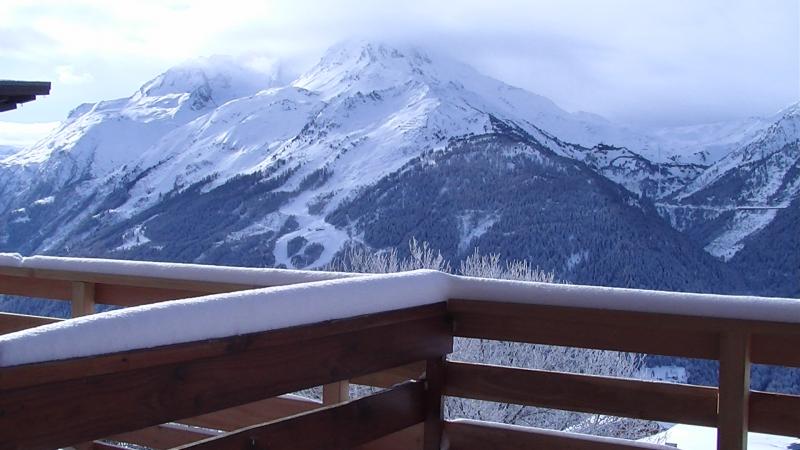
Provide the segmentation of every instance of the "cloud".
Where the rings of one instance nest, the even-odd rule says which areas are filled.
[[[78,73],[72,66],[66,65],[56,66],[57,79],[59,83],[70,85],[81,84],[87,83],[93,81],[94,77],[88,72]]]
[[[770,113],[800,98],[800,2],[783,0],[674,0],[655,2],[628,0],[584,1],[486,0],[377,2],[368,0],[226,0],[224,9],[218,1],[148,0],[133,2],[110,2],[99,0],[76,0],[68,3],[51,0],[4,0],[4,10],[12,23],[26,24],[22,38],[0,44],[0,54],[13,69],[11,75],[37,78],[55,72],[55,67],[92,67],[93,82],[73,85],[59,100],[41,104],[61,117],[79,102],[128,95],[147,79],[188,58],[215,54],[248,55],[282,59],[282,65],[295,71],[309,67],[329,45],[349,37],[412,42],[461,59],[487,74],[548,97],[567,109],[592,111],[622,121],[634,121],[657,124],[692,123]],[[64,81],[80,79],[85,74],[75,69]],[[0,29],[0,42],[9,34]]]
[[[25,147],[33,144],[40,139],[44,137],[52,131],[58,126],[59,122],[27,123],[20,123],[0,121],[0,146],[5,145],[15,147]]]

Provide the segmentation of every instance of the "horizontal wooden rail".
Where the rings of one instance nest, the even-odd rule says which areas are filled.
[[[75,374],[75,378],[5,390],[0,398],[0,447],[37,449],[68,445],[202,414],[302,389],[446,354],[452,351],[452,338],[449,323],[443,313],[445,305],[432,305],[415,309],[279,330],[252,335],[176,346],[180,362],[169,362],[164,358],[161,365],[111,372],[90,376]],[[21,385],[19,377],[28,367],[0,369],[3,383]],[[367,322],[383,323],[397,314],[406,317],[405,321],[369,327]],[[216,357],[204,357],[208,345],[219,351],[220,342],[224,351]],[[118,358],[118,369],[123,368],[132,352]],[[49,371],[59,371],[58,363],[41,364]],[[74,420],[75,411],[82,411],[79,421]],[[154,350],[169,354],[170,348]],[[185,359],[194,350],[195,359]],[[91,367],[91,361],[84,361],[83,367]],[[418,316],[415,320],[408,317],[412,312]],[[67,367],[75,361],[63,362]],[[350,331],[339,331],[354,326]]]
[[[270,450],[289,449],[294,450],[327,448],[346,449],[363,444],[422,422],[425,418],[425,384],[421,382],[410,382],[370,396],[267,423],[250,427],[180,447],[178,449],[207,450],[241,448],[269,448]]]
[[[7,267],[0,275],[0,294],[14,295],[59,300],[72,300],[72,282],[82,282],[95,284],[95,298],[97,303],[121,306],[135,306],[169,300],[195,297],[203,295],[231,292],[268,286],[246,285],[149,277],[141,277],[95,274],[80,272],[70,272],[17,269],[18,275],[10,275]]]
[[[39,316],[28,315],[9,313],[0,313],[0,335],[18,331],[64,320],[62,319]]]
[[[308,326],[295,327],[241,336],[177,345],[83,358],[49,362],[5,368],[0,368],[0,390],[113,373],[127,370],[140,369],[173,363],[188,362],[199,359],[225,356],[235,349],[249,349],[270,348],[279,343],[291,342],[300,338],[319,338],[376,327],[430,318],[446,321],[446,311],[444,303],[425,306],[334,321]],[[448,324],[446,333],[451,334]],[[386,369],[382,367],[374,372]]]
[[[674,448],[653,444],[641,443],[627,440],[611,438],[602,438],[591,436],[532,428],[466,421],[446,421],[444,427],[450,443],[450,450],[479,450],[492,449],[515,450],[541,449],[554,450],[622,450],[628,449],[665,450]]]
[[[322,407],[321,402],[289,396],[271,398],[210,413],[199,416],[181,420],[180,423],[200,427],[225,431],[229,431],[250,426],[309,411]]]
[[[694,358],[720,359],[720,335],[731,332],[743,332],[752,336],[751,361],[755,363],[800,367],[800,326],[796,324],[771,322],[725,319],[666,314],[508,303],[454,299],[448,301],[448,309],[454,321],[454,334],[459,337],[480,338],[497,340],[665,355]]]
[[[565,373],[456,362],[448,362],[446,366],[446,395],[497,402],[592,413],[597,413],[624,417],[711,426],[716,425],[717,392],[715,388]]]
[[[800,436],[800,396],[755,391],[751,391],[749,397],[749,429],[756,432],[789,436]]]
[[[425,361],[420,361],[414,363],[394,368],[379,372],[358,377],[350,380],[352,384],[357,384],[376,387],[386,388],[409,380],[421,379],[425,371]]]

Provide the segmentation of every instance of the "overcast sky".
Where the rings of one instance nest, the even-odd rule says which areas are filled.
[[[49,122],[62,120],[71,109],[81,103],[128,96],[142,84],[173,65],[192,57],[225,54],[250,58],[279,58],[298,72],[312,65],[327,47],[348,37],[404,41],[454,56],[491,76],[550,98],[567,110],[595,112],[616,121],[650,125],[690,124],[769,114],[800,99],[800,0],[558,0],[544,1],[466,0],[450,1],[422,0],[384,1],[378,0],[190,1],[90,1],[4,0],[0,13],[0,78],[53,81],[52,94],[0,117],[3,122]],[[0,128],[0,144],[8,126]]]

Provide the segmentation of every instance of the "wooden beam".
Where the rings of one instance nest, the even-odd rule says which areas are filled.
[[[345,449],[360,445],[401,430],[423,421],[425,417],[424,397],[425,393],[424,384],[420,382],[409,382],[395,388],[362,398],[283,419],[250,427],[177,448],[183,450],[225,450],[236,448],[309,450],[322,448]]]
[[[454,322],[454,332],[455,336],[565,346],[606,350],[613,350],[699,358],[716,359],[718,354],[718,342],[715,333],[703,330],[689,330],[678,328],[669,328],[673,321],[665,321],[663,315],[631,314],[625,312],[519,304],[457,300],[449,300],[448,307]]]
[[[442,319],[446,314],[445,303],[436,304],[309,325],[219,339],[181,344],[68,360],[47,362],[13,367],[0,368],[0,390],[16,388],[125,371],[227,355],[234,349],[267,349],[279,344],[293,342],[302,339],[316,339],[343,333],[394,324],[429,319]]]
[[[0,95],[5,96],[34,95],[47,95],[50,93],[51,83],[46,81],[27,81],[3,80],[0,83]]]
[[[166,449],[206,439],[211,436],[219,435],[222,432],[215,432],[211,430],[195,429],[168,424],[150,427],[139,430],[119,434],[105,438],[106,440],[138,445],[154,449]]]
[[[182,419],[179,423],[218,430],[229,431],[270,421],[320,408],[322,404],[317,401],[291,396],[285,396],[266,399],[218,411],[187,419]]]
[[[38,326],[61,321],[63,319],[48,317],[27,315],[8,313],[0,313],[0,335],[35,327]]]
[[[180,289],[161,287],[118,285],[102,283],[96,283],[96,298],[98,303],[100,303],[126,307],[137,306],[165,301],[196,297],[200,296],[233,291],[221,290],[198,290]]]
[[[86,272],[10,267],[0,267],[0,293],[33,297],[67,300],[71,300],[71,282],[85,282],[97,284],[97,302],[125,306],[134,306],[172,299],[193,297],[203,295],[238,291],[269,286],[231,283],[176,279],[165,277],[153,277],[118,275]]]
[[[72,296],[72,285],[69,281],[45,279],[34,279],[30,277],[11,275],[0,273],[0,294],[23,296],[29,297],[62,300],[71,300]]]
[[[45,384],[6,390],[0,398],[0,447],[42,449],[101,438],[109,435],[198,415],[302,389],[446,354],[452,351],[452,339],[448,322],[444,314],[430,318],[387,324],[330,335],[330,329],[345,328],[352,319],[312,325],[194,344],[187,347],[198,349],[194,359],[95,376],[78,375],[74,378]],[[216,349],[220,341],[227,344],[225,352],[217,357],[207,357],[202,347],[208,344]],[[353,322],[362,324],[370,318],[377,323],[402,311],[366,316]],[[91,370],[92,361],[89,357],[82,365]],[[421,311],[431,314],[432,308],[423,307]],[[58,371],[58,363],[47,367]]]
[[[777,333],[762,333],[752,334],[751,339],[751,363],[777,365],[795,367],[800,367],[800,334]],[[796,328],[800,329],[800,325],[796,325]]]
[[[717,446],[718,450],[747,450],[748,421],[749,417],[750,357],[750,335],[740,332],[731,332],[721,335],[720,342],[719,403],[718,407]]]
[[[423,450],[440,450],[443,436],[443,398],[446,380],[445,369],[445,356],[435,358],[431,358],[426,361],[425,382],[426,389],[425,396],[425,408],[426,412],[425,417],[423,437]]]
[[[414,363],[363,376],[351,380],[352,384],[364,385],[385,388],[410,380],[417,380],[422,378],[425,372],[426,361],[420,361]]]
[[[533,428],[471,421],[446,421],[444,428],[449,440],[451,450],[481,450],[492,449],[515,450],[545,449],[550,450],[622,450],[626,449],[667,450],[675,448],[658,445],[642,443],[621,439],[600,437]]]
[[[94,314],[95,310],[95,286],[93,283],[83,282],[72,282],[71,314],[73,318],[88,315]]]
[[[749,397],[749,431],[788,436],[797,436],[800,431],[800,396],[753,391],[751,391]]]
[[[422,444],[424,422],[400,431],[387,435],[375,440],[357,447],[356,450],[422,450]]]
[[[446,395],[489,401],[642,419],[710,426],[716,426],[717,389],[713,388],[589,375],[556,372],[457,362],[448,362],[446,366],[447,374]]]
[[[323,385],[322,400],[324,405],[331,405],[344,402],[349,400],[349,382],[345,380]]]
[[[719,333],[746,332],[752,336],[751,362],[756,363],[800,367],[800,328],[796,323],[757,321],[667,314],[604,310],[598,309],[452,299],[448,301],[448,309],[453,316],[455,336],[623,351],[709,359],[719,359]]]

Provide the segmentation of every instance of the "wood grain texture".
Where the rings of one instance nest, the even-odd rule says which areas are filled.
[[[46,279],[35,279],[23,276],[14,276],[0,273],[0,294],[13,295],[40,298],[60,300],[71,300],[72,296],[72,284],[70,281]]]
[[[308,399],[302,399],[295,397],[274,397],[190,418],[181,420],[180,423],[195,426],[226,431],[230,431],[290,416],[320,408],[324,406],[319,402]]]
[[[62,300],[72,300],[72,282],[96,283],[96,302],[121,306],[134,306],[162,301],[265,287],[269,285],[255,285],[174,279],[166,277],[149,277],[114,275],[96,273],[0,267],[0,293],[12,295]]]
[[[798,436],[800,432],[800,396],[753,391],[751,391],[749,397],[749,430],[755,432],[791,436]]]
[[[535,305],[453,299],[448,301],[448,310],[453,317],[456,336],[623,351],[709,359],[719,359],[719,335],[731,332],[745,332],[752,336],[751,362],[800,367],[800,353],[794,350],[800,347],[800,324],[791,323],[725,319],[694,316]]]
[[[223,355],[92,376],[79,376],[73,379],[4,391],[0,397],[0,448],[46,448],[80,442],[194,416],[302,389],[446,354],[453,350],[449,324],[443,316],[397,323],[308,339],[303,337],[337,325],[329,323],[296,328],[293,333],[283,329],[273,334],[277,338],[254,348],[251,340],[235,341]]]
[[[409,382],[377,394],[271,422],[250,427],[177,448],[183,450],[225,450],[241,448],[280,450],[314,450],[322,448],[347,449],[363,444],[404,429],[423,421],[425,417],[425,388],[423,382]]]
[[[372,374],[365,375],[351,380],[351,384],[357,384],[385,388],[410,380],[416,380],[421,379],[425,371],[425,361],[420,361],[414,363],[390,369]]]
[[[421,450],[422,446],[423,430],[424,424],[420,423],[411,427],[390,434],[360,446],[356,447],[356,450]]]
[[[746,450],[749,417],[750,357],[750,336],[745,332],[729,332],[721,336],[721,346],[719,377],[719,395],[717,435],[717,450]]]
[[[426,388],[425,397],[425,418],[423,436],[423,450],[439,450],[442,444],[443,432],[443,398],[446,383],[445,356],[436,358],[431,358],[426,361],[426,368],[424,380]]]
[[[456,362],[448,362],[446,366],[446,395],[498,402],[584,412],[597,413],[625,417],[709,426],[716,426],[717,392],[715,388],[565,373]]]
[[[218,356],[227,354],[239,348],[267,348],[278,344],[304,339],[318,338],[346,332],[429,318],[444,318],[446,313],[445,303],[418,307],[320,323],[312,325],[293,327],[240,336],[117,353],[92,357],[0,368],[0,390],[9,389],[83,377],[92,376]]]
[[[716,359],[718,352],[718,340],[715,333],[707,331],[695,331],[665,328],[664,324],[653,326],[636,315],[632,316],[620,312],[505,303],[450,300],[447,307],[454,319],[454,332],[456,336],[565,346],[606,350],[613,350],[701,358]]]
[[[77,317],[94,314],[95,310],[95,284],[86,282],[72,282],[71,316],[74,318]]]
[[[349,390],[350,385],[348,381],[339,381],[337,382],[327,384],[322,387],[322,399],[324,406],[340,403],[350,399]]]

